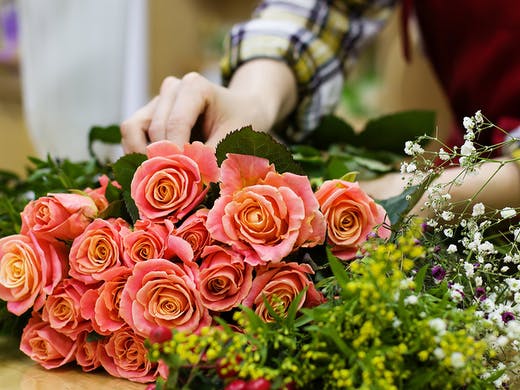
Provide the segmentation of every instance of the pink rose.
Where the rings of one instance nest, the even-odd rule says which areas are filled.
[[[211,238],[206,226],[207,217],[209,210],[205,208],[196,211],[195,213],[191,215],[176,229],[175,234],[182,238],[192,246],[194,262],[199,259],[203,249],[207,246],[211,244]]]
[[[28,203],[21,214],[22,224],[21,233],[26,235],[28,231],[33,231],[37,238],[49,241],[62,240],[72,240],[84,231],[86,227],[95,217],[98,211],[96,205],[92,199],[88,196],[72,193],[57,193],[42,197]]]
[[[215,311],[226,311],[238,306],[250,291],[252,283],[252,267],[244,262],[243,257],[239,254],[230,249],[214,245],[205,248],[197,282],[203,303],[208,309]]]
[[[81,312],[83,317],[91,321],[95,331],[99,334],[104,335],[108,335],[124,326],[126,323],[121,317],[119,313],[121,295],[126,282],[132,271],[129,267],[120,266],[108,270],[100,275],[100,279],[105,282],[97,289],[91,289],[84,294],[81,299]]]
[[[382,206],[378,204],[361,189],[358,183],[339,180],[330,180],[323,183],[315,194],[327,221],[327,239],[334,255],[343,260],[349,260],[355,257],[357,251],[361,244],[366,241],[367,235],[376,228],[379,236],[387,239],[390,235],[390,230],[382,225],[385,220],[386,212]]]
[[[215,154],[213,149],[199,142],[185,145],[183,150],[173,143],[168,141],[161,141],[150,144],[147,148],[148,160],[144,161],[135,173],[131,185],[131,194],[137,206],[141,218],[155,220],[169,216],[174,223],[184,217],[195,207],[201,203],[209,189],[209,184],[218,180],[219,172]]]
[[[86,228],[84,232],[73,241],[69,256],[69,262],[70,266],[69,275],[87,284],[97,283],[101,273],[113,267],[120,266],[122,263],[121,259],[122,255],[122,244],[120,234],[121,229],[129,225],[123,220],[119,218],[106,220],[100,219],[96,219]]]
[[[5,237],[0,239],[0,298],[7,302],[7,309],[16,315],[20,315],[32,307],[38,311],[43,305],[46,295],[51,293],[63,276],[65,265],[66,252],[64,247],[55,246],[46,241],[40,241],[35,238],[33,233],[29,231],[29,236],[18,234]]]
[[[88,336],[88,332],[83,332],[78,336],[77,343],[77,347],[75,355],[75,359],[77,363],[82,369],[85,372],[89,372],[94,370],[101,366],[100,357],[101,353],[99,349],[104,347],[98,338],[90,341],[87,340]]]
[[[278,174],[266,159],[252,156],[229,154],[222,164],[221,170],[222,174],[221,195],[208,214],[207,227],[214,239],[231,246],[238,252],[243,254],[246,262],[254,266],[271,262],[278,262],[298,248],[314,246],[323,242],[325,235],[325,221],[313,192],[308,178],[290,173]]]
[[[52,294],[48,296],[43,307],[42,319],[50,324],[52,328],[76,341],[79,334],[86,331],[88,332],[92,330],[92,324],[81,315],[81,310],[80,303],[81,297],[85,294],[88,289],[82,282],[72,279],[64,279],[57,285]]]
[[[92,198],[96,205],[99,211],[103,211],[107,207],[109,203],[106,197],[106,192],[109,182],[110,184],[110,179],[106,175],[102,175],[99,179],[100,187],[93,189],[87,187],[84,191],[88,196]],[[111,184],[120,190],[121,186],[116,181],[112,181]]]
[[[285,316],[288,308],[298,294],[306,288],[307,289],[297,308],[317,306],[325,301],[323,295],[317,291],[313,283],[309,278],[309,275],[314,273],[309,264],[289,263],[272,263],[267,266],[259,267],[251,289],[248,295],[243,302],[244,305],[254,309],[257,314],[266,322],[272,322],[273,320],[266,307],[264,302],[264,298],[277,313],[281,316]]]
[[[132,231],[128,228],[122,229],[121,234],[123,242],[123,263],[127,266],[131,268],[138,262],[154,258],[174,259],[179,258],[182,262],[189,263],[193,261],[193,251],[189,243],[181,238],[174,235],[174,226],[168,219],[161,223],[148,220],[137,220]]]
[[[100,354],[101,364],[110,375],[127,379],[135,382],[146,383],[155,381],[159,375],[166,379],[166,366],[162,363],[152,363],[148,358],[148,352],[144,344],[144,338],[136,334],[128,327],[124,327],[114,332],[104,344],[104,347]]]
[[[199,293],[196,288],[194,270],[186,266],[181,266],[164,259],[152,259],[147,261],[136,264],[123,290],[120,305],[120,313],[123,318],[137,333],[144,337],[148,337],[153,329],[159,326],[163,326],[189,332],[210,324],[211,320],[208,311],[202,303]]]
[[[32,359],[37,362],[46,369],[51,369],[56,368],[73,361],[76,349],[76,343],[68,337],[51,328],[49,324],[43,321],[37,312],[33,311],[32,317],[28,322],[23,331],[21,338],[20,350]]]

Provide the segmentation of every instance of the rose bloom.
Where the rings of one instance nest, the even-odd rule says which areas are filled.
[[[323,242],[325,235],[325,221],[307,177],[290,173],[278,174],[268,160],[259,157],[233,154],[228,154],[227,159],[222,163],[221,172],[222,176],[221,195],[208,214],[207,227],[214,239],[231,246],[245,256],[245,261],[254,266],[271,262],[278,262],[298,248],[314,246]]]
[[[75,354],[75,359],[77,363],[82,369],[85,372],[89,372],[94,370],[101,366],[100,357],[100,348],[104,348],[102,344],[98,338],[94,340],[90,341],[87,340],[88,332],[83,332],[78,336],[77,341],[77,348]]]
[[[144,338],[136,334],[128,327],[124,327],[114,332],[104,344],[100,354],[100,360],[102,365],[109,374],[115,377],[125,378],[135,382],[146,383],[155,381],[158,375],[167,378],[167,369],[164,363],[152,363],[148,358],[148,352],[144,344]]]
[[[96,205],[99,211],[103,211],[107,207],[109,203],[106,197],[106,191],[109,183],[115,187],[119,189],[121,188],[120,184],[115,181],[110,182],[110,180],[107,175],[102,175],[99,180],[100,187],[92,189],[87,187],[84,191],[88,196],[92,198]]]
[[[254,309],[256,313],[266,322],[271,322],[274,320],[265,305],[264,298],[275,311],[281,316],[285,316],[288,308],[298,294],[306,288],[307,288],[298,306],[298,309],[302,307],[314,307],[326,301],[321,293],[317,291],[313,283],[309,278],[309,275],[314,273],[309,264],[299,264],[294,262],[288,263],[281,263],[272,263],[268,265],[257,268],[257,274],[253,281],[252,287],[248,295],[243,302],[243,305]]]
[[[378,204],[361,189],[358,183],[339,180],[330,180],[324,182],[317,191],[316,196],[327,221],[327,238],[334,255],[343,260],[350,260],[355,256],[360,244],[366,241],[368,234],[378,227],[377,234],[383,238],[388,238],[391,231],[382,225],[385,220],[386,212],[382,206]]]
[[[187,218],[175,231],[175,234],[185,240],[191,245],[193,252],[193,258],[195,262],[199,259],[203,249],[211,244],[211,237],[206,227],[207,217],[209,210],[205,208],[198,210]]]
[[[128,278],[132,272],[130,268],[123,266],[109,269],[100,275],[100,279],[105,282],[97,289],[91,289],[85,292],[81,298],[81,313],[84,318],[90,320],[95,331],[99,334],[104,335],[108,335],[124,326],[126,324],[119,314],[120,302],[122,291]]]
[[[41,197],[28,203],[25,207],[21,214],[22,223],[21,230],[21,234],[27,234],[28,231],[32,231],[37,238],[49,241],[62,240],[72,240],[84,231],[86,227],[97,215],[98,209],[93,199],[88,196],[72,193],[58,193],[47,196]]]
[[[73,241],[69,256],[70,276],[87,284],[98,283],[100,274],[110,268],[122,265],[122,244],[120,234],[121,229],[128,225],[122,218],[105,220],[103,219],[96,219],[86,228],[84,232]]]
[[[190,263],[193,259],[193,251],[189,243],[174,234],[174,227],[172,221],[166,220],[160,223],[149,220],[137,220],[132,231],[130,228],[123,228],[121,231],[123,246],[123,263],[127,266],[131,268],[138,262],[148,260],[154,258],[175,259],[179,259],[183,262]]]
[[[92,331],[92,324],[81,315],[80,299],[84,295],[88,288],[82,282],[72,279],[63,279],[56,287],[53,293],[48,296],[43,307],[42,319],[50,324],[52,328],[76,341],[79,334],[85,331]]]
[[[202,262],[200,266],[200,272],[197,282],[203,304],[209,309],[215,311],[226,311],[238,306],[248,294],[251,288],[252,282],[252,273],[253,267],[245,263],[243,257],[238,253],[230,249],[214,245],[205,248]]]
[[[23,352],[33,360],[37,362],[46,369],[51,369],[56,368],[73,361],[77,345],[74,341],[65,335],[51,328],[49,324],[42,320],[38,312],[33,311],[32,316],[23,330],[21,338],[20,349]]]
[[[209,183],[218,181],[219,171],[213,148],[206,146],[199,142],[185,145],[183,150],[173,143],[168,141],[161,141],[150,144],[147,148],[148,160],[144,161],[136,170],[131,184],[131,196],[135,201],[141,219],[157,220],[168,216],[174,223],[186,216],[192,209],[201,203],[209,189]]]
[[[65,247],[55,246],[46,241],[36,239],[30,231],[28,236],[19,234],[4,237],[0,239],[0,298],[8,302],[7,307],[9,311],[17,315],[21,315],[32,307],[37,311],[43,306],[46,295],[51,293],[62,278],[64,273],[66,254]]]
[[[159,326],[167,327],[189,332],[194,331],[203,326],[210,325],[211,319],[208,310],[204,307],[194,281],[197,277],[193,274],[194,270],[182,265],[176,264],[164,259],[152,259],[147,261],[136,264],[123,290],[120,303],[120,313],[122,317],[132,328],[137,333],[144,337],[148,337],[153,329]]]

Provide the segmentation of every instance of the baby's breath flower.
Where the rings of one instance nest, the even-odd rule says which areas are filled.
[[[441,160],[446,161],[450,159],[450,155],[442,148],[439,149],[438,155]]]
[[[442,219],[444,219],[446,221],[451,221],[454,217],[455,216],[453,212],[449,211],[443,211],[441,215]]]
[[[404,150],[407,155],[413,156],[424,153],[424,149],[416,142],[410,141],[406,141]]]
[[[516,242],[520,242],[520,228],[516,228],[515,230],[514,228],[513,235],[514,239]]]
[[[485,205],[484,207],[483,203],[476,203],[473,207],[472,212],[472,216],[475,217],[482,215],[485,213]]]
[[[470,117],[464,117],[463,120],[463,125],[466,130],[471,130],[475,127],[475,123],[473,119]]]
[[[445,228],[443,231],[444,235],[449,238],[453,237],[453,229],[449,228]]]
[[[476,150],[474,146],[472,141],[468,140],[467,139],[463,145],[462,144],[461,150],[461,154],[464,156],[470,156],[476,152]]]
[[[474,119],[477,125],[479,125],[483,123],[484,121],[483,114],[482,116],[481,110],[479,110],[475,113],[474,118]]]
[[[504,207],[500,212],[501,217],[505,219],[511,218],[516,216],[516,210],[510,207]]]
[[[418,300],[418,297],[415,295],[410,295],[404,299],[404,304],[407,305],[413,305],[417,304]]]
[[[474,268],[473,264],[466,262],[465,262],[463,266],[465,271],[466,276],[468,277],[472,277],[474,274]]]
[[[456,245],[454,244],[450,244],[446,250],[448,254],[449,253],[452,254],[457,252],[457,250],[458,250]]]

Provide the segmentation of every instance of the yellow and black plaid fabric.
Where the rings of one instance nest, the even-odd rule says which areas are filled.
[[[381,29],[395,1],[391,0],[377,0],[369,1],[357,0],[330,1],[303,0],[281,1],[270,0],[262,2],[256,10],[251,20],[234,26],[229,33],[226,48],[226,54],[221,63],[222,74],[226,82],[230,79],[235,69],[245,62],[257,58],[270,58],[285,61],[292,69],[297,79],[299,91],[299,103],[294,116],[293,126],[288,137],[296,141],[305,137],[307,133],[317,126],[321,117],[333,111],[339,100],[346,71],[355,60],[358,49]]]

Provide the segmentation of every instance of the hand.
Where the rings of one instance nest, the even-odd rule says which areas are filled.
[[[296,83],[291,71],[285,64],[272,60],[256,60],[247,63],[237,70],[228,88],[212,83],[197,73],[189,73],[181,79],[169,76],[163,81],[159,95],[121,124],[122,142],[125,153],[137,152],[144,153],[147,143],[165,139],[170,140],[180,146],[190,141],[195,133],[210,146],[215,146],[227,133],[250,124],[255,131],[269,131],[277,123],[285,118],[296,104]]]

